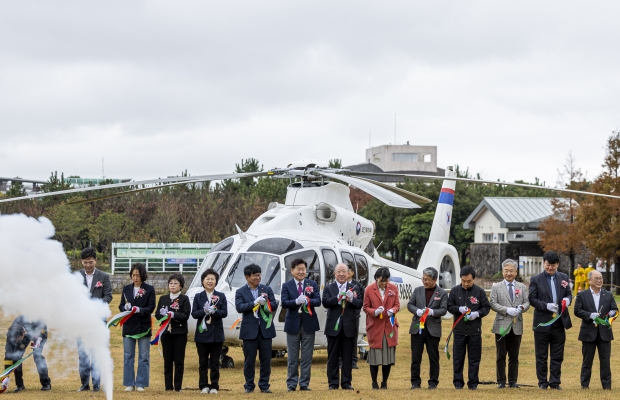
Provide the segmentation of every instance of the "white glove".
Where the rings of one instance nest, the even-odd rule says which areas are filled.
[[[163,307],[159,310],[159,314],[163,316],[167,315],[168,313],[168,308],[169,307],[165,306]]]
[[[39,348],[42,340],[40,337],[38,337],[34,339],[34,340],[31,344],[31,348],[34,349]]]
[[[571,302],[571,300],[570,299],[565,297],[565,298],[562,299],[566,301],[566,307],[570,306]]]
[[[418,309],[416,312],[417,316],[420,317],[423,315],[425,309]]]
[[[474,320],[479,317],[479,313],[476,311],[472,311],[474,312],[471,312],[468,318],[470,321],[473,320]]]
[[[131,303],[126,303],[124,307],[126,311],[131,311],[132,307]]]
[[[387,313],[388,313],[388,317],[392,317],[390,316],[394,315],[394,311],[391,309],[389,309]]]
[[[590,315],[590,319],[594,321],[595,318],[599,316],[599,314],[597,313],[591,313]]]
[[[434,316],[434,312],[432,308],[431,310],[429,307],[429,311],[428,315],[433,316]]]
[[[135,307],[136,309],[136,313],[140,313],[140,308],[139,307]]]
[[[375,311],[375,316],[378,316],[383,313],[384,309],[383,306],[378,307]]]
[[[346,294],[347,301],[351,302],[352,301],[354,296],[352,291],[347,291]]]
[[[559,312],[558,311],[558,305],[553,303],[547,303],[547,309],[552,312],[555,313]]]
[[[465,314],[467,312],[468,308],[467,306],[461,306],[459,307],[459,311],[461,314]]]
[[[519,313],[519,309],[517,308],[507,308],[506,313],[511,316],[517,316]]]
[[[609,310],[608,316],[610,317],[614,317],[616,315],[616,311],[615,310],[611,310],[610,312]]]
[[[306,297],[302,294],[303,295],[299,295],[299,297],[295,300],[296,304],[301,305],[301,304],[305,304],[307,301]]]
[[[208,307],[207,312],[209,314],[213,314],[216,310],[216,308],[212,305]]]
[[[207,313],[208,313],[208,312],[210,305],[209,307],[209,302],[206,302],[203,307],[204,312]]]
[[[264,305],[266,303],[266,299],[262,296],[260,296],[256,298],[254,302],[255,305],[259,304]]]
[[[174,319],[174,312],[169,312],[171,320],[172,319]]]

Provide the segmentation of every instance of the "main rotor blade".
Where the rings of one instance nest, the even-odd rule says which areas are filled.
[[[384,173],[357,172],[350,171],[346,173],[353,176],[381,176],[398,177],[413,178],[431,180],[452,180],[466,182],[491,184],[511,186],[535,189],[539,189],[559,192],[568,193],[588,195],[611,198],[620,199],[620,196],[608,194],[560,188],[554,188],[529,184],[515,183],[495,181],[484,180],[468,178],[437,176],[410,174]]]
[[[421,208],[421,207],[402,196],[366,180],[360,179],[353,177],[318,171],[318,174],[328,178],[342,181],[352,185],[390,206],[400,208],[406,208],[410,209],[417,208]]]
[[[195,180],[193,181],[184,181],[161,185],[153,186],[126,191],[114,193],[102,196],[86,199],[77,200],[73,201],[69,201],[65,204],[70,205],[84,204],[106,199],[111,198],[123,196],[128,194],[160,189],[161,188],[174,186],[179,185],[197,183],[206,181],[200,180]]]
[[[78,193],[96,190],[134,186],[149,184],[176,182],[180,182],[180,183],[213,181],[218,180],[236,179],[248,177],[254,177],[267,176],[268,172],[251,172],[247,173],[222,174],[214,175],[209,175],[190,177],[179,177],[160,179],[147,180],[141,181],[95,186],[51,192],[41,194],[18,197],[0,200],[0,203],[5,202],[9,202],[27,199],[35,199],[45,197]]]
[[[381,182],[361,177],[357,177],[357,178],[376,185],[399,195],[417,204],[425,204],[433,202],[429,199],[409,191]]]

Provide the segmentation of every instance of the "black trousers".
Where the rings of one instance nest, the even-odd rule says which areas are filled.
[[[430,335],[426,327],[422,332],[422,334],[411,334],[411,353],[412,357],[411,368],[411,385],[421,385],[420,371],[420,367],[424,350],[424,346],[426,345],[426,350],[429,360],[429,368],[430,368],[428,384],[431,385],[437,386],[439,382],[440,365],[439,362],[439,344],[440,338]]]
[[[536,361],[536,372],[539,386],[556,388],[561,382],[561,367],[564,356],[564,348],[566,337],[565,330],[560,320],[553,324],[550,332],[534,332]],[[549,378],[547,378],[548,369],[547,360],[550,357],[549,368]]]
[[[260,375],[258,385],[260,390],[265,390],[270,388],[270,382],[269,384],[271,369],[272,347],[272,339],[264,338],[259,330],[257,338],[252,340],[243,340],[243,348],[245,360],[244,365],[245,389],[254,390],[255,386],[254,377],[255,379],[255,366],[256,356],[258,352],[260,364]]]
[[[467,352],[468,364],[468,379],[467,386],[470,388],[477,388],[479,381],[479,367],[481,356],[482,340],[480,335],[464,335],[454,334],[453,351],[453,383],[456,388],[460,388],[464,387],[464,379],[463,375],[465,356]]]
[[[600,336],[597,332],[597,337],[595,341],[591,342],[582,342],[582,352],[583,358],[580,378],[582,387],[588,387],[590,382],[592,371],[592,366],[595,352],[598,348],[598,353],[600,365],[600,379],[603,388],[611,388],[611,380],[612,378],[610,366],[611,346],[611,342],[601,340]]]
[[[350,386],[352,381],[352,353],[357,343],[357,337],[350,338],[345,336],[342,328],[337,336],[327,336],[328,346],[327,376],[329,386]],[[339,369],[339,359],[342,358],[342,370]]]
[[[202,343],[196,342],[196,346],[199,359],[199,388],[202,389],[206,388],[219,390],[220,364],[220,359],[223,343],[224,342],[206,343]],[[209,381],[208,371],[210,368],[210,384]],[[244,349],[245,347],[245,341],[244,343]],[[244,368],[244,374],[245,372],[245,366]]]
[[[41,340],[40,347],[35,350],[33,356],[39,376],[41,386],[50,385],[51,381],[49,377],[47,364],[45,358],[42,354],[46,340]],[[5,349],[6,349],[5,358],[5,369],[11,366],[16,361],[22,358],[25,352],[29,342],[27,343],[22,342],[14,343],[7,341]],[[17,386],[24,386],[22,365],[19,365],[14,371],[15,382]],[[14,362],[9,365],[10,361]]]
[[[182,389],[182,385],[184,370],[184,363],[187,340],[187,334],[176,334],[164,333],[161,337],[161,342],[164,361],[164,372],[165,390],[176,390],[178,391]],[[174,372],[174,383],[173,380],[173,370]]]
[[[497,384],[506,383],[506,356],[508,355],[509,359],[508,366],[508,385],[516,384],[518,379],[519,354],[522,335],[515,335],[512,329],[502,338],[499,334],[495,334],[496,344],[496,370]]]

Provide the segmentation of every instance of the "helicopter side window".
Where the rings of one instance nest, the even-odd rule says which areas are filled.
[[[198,287],[202,287],[201,276],[204,271],[210,268],[214,269],[217,273],[221,275],[228,263],[231,258],[232,253],[216,253],[210,252],[199,270],[196,274],[189,288]]]
[[[329,285],[335,281],[335,277],[334,274],[335,268],[338,263],[337,257],[335,252],[329,249],[323,249],[322,252],[325,268],[325,286]]]
[[[341,255],[343,263],[347,265],[348,267],[354,271],[353,279],[358,281],[357,277],[357,273],[354,259],[351,253],[345,252],[341,252]]]
[[[253,244],[248,248],[248,252],[263,252],[272,254],[281,255],[296,250],[303,249],[302,245],[294,240],[281,238],[267,238],[259,241]]]
[[[289,255],[284,258],[284,262],[286,267],[286,281],[292,279],[292,275],[290,271],[291,264],[294,260],[299,258],[304,260],[307,264],[307,278],[316,282],[320,287],[321,281],[320,268],[320,264],[319,259],[317,253],[313,250],[308,250],[300,252]]]
[[[225,251],[229,251],[233,245],[234,241],[233,237],[229,237],[229,238],[223,240],[214,246],[211,250],[211,252]]]
[[[231,268],[226,281],[230,287],[240,288],[247,283],[243,271],[245,267],[251,264],[257,264],[261,269],[261,284],[270,286],[276,295],[280,293],[280,260],[278,256],[260,253],[241,253]]]
[[[358,281],[366,288],[368,284],[368,264],[366,259],[364,256],[357,254],[354,255],[356,261]]]

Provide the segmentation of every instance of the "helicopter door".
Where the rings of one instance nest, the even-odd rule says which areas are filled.
[[[361,283],[365,289],[368,285],[368,264],[366,259],[364,256],[357,254],[354,255],[357,269],[357,281]]]
[[[341,251],[342,262],[348,266],[348,267],[354,271],[353,279],[358,281],[357,276],[357,272],[354,259],[351,253],[347,252]]]
[[[334,273],[336,265],[338,264],[338,260],[336,254],[333,250],[329,249],[322,249],[322,252],[325,270],[325,280],[323,284],[322,289],[326,286],[334,282],[335,281],[335,277]]]
[[[291,254],[284,257],[285,273],[285,278],[284,282],[287,282],[293,278],[290,269],[291,263],[297,259],[301,259],[305,261],[307,265],[307,273],[306,278],[315,281],[320,287],[321,277],[320,261],[317,253],[313,250],[306,250]],[[280,308],[281,310],[278,319],[279,322],[284,322],[287,310],[289,309]]]

